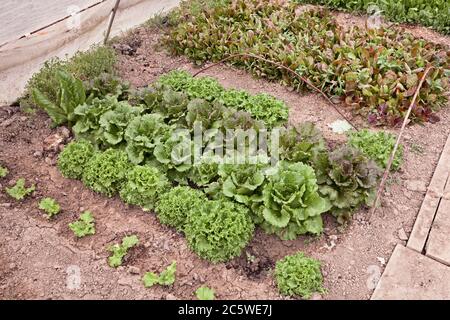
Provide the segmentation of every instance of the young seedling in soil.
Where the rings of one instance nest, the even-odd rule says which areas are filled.
[[[80,215],[80,219],[76,221],[69,224],[69,227],[74,233],[79,239],[88,235],[94,235],[96,231],[95,228],[95,220],[90,211],[86,211]]]
[[[60,205],[53,199],[48,197],[42,199],[39,204],[39,209],[43,210],[47,215],[49,219],[56,215],[60,212]]]
[[[172,285],[175,281],[176,277],[175,278],[176,268],[176,261],[173,261],[171,265],[170,265],[162,272],[158,275],[156,273],[152,272],[147,272],[142,279],[145,287],[148,288],[152,287],[153,285],[158,284],[162,286],[168,286]]]
[[[119,267],[122,263],[123,258],[128,252],[128,250],[135,246],[139,243],[138,237],[135,235],[130,235],[132,236],[127,236],[122,239],[122,243],[120,244],[115,244],[108,249],[112,252],[112,254],[108,259],[108,263],[111,267],[115,268]]]
[[[0,165],[0,178],[4,178],[9,172],[7,168],[5,168]]]
[[[15,199],[19,201],[22,200],[28,195],[35,191],[35,186],[34,184],[32,185],[28,188],[25,187],[25,180],[24,178],[20,178],[13,187],[9,188],[5,188],[8,195]]]
[[[209,287],[203,286],[197,289],[195,293],[198,300],[214,300],[215,298],[215,291]]]

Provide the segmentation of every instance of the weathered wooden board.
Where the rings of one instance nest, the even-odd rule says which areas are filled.
[[[446,300],[450,299],[450,268],[428,257],[401,245],[397,245],[375,290],[371,298],[373,300]]]
[[[445,194],[448,192],[450,193],[450,178],[447,182],[447,186],[445,190],[444,195],[441,199],[439,207],[434,220],[432,226],[426,246],[426,255],[438,261],[450,266],[450,199],[449,194]]]
[[[80,15],[80,23],[78,28],[74,28],[66,19],[58,22],[26,38],[22,38],[8,43],[0,48],[0,105],[10,103],[20,96],[28,80],[34,72],[38,71],[44,62],[52,57],[63,57],[72,55],[79,50],[83,51],[88,49],[93,44],[102,42],[106,31],[111,11],[115,4],[115,0],[107,0],[84,11]],[[111,36],[116,35],[144,22],[155,14],[175,7],[181,0],[122,0],[111,31]]]
[[[437,212],[438,207],[444,194],[444,189],[450,174],[450,136],[449,136],[445,145],[429,186],[425,198],[423,202],[407,244],[407,247],[415,250],[419,252],[423,252],[428,237]]]
[[[60,0],[56,1],[52,0],[2,0],[0,3],[0,22],[2,26],[0,29],[0,45],[12,41],[19,39],[20,37],[47,26],[59,20],[71,15],[74,10],[83,10],[91,6],[105,0]]]

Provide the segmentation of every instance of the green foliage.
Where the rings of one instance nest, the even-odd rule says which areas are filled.
[[[434,69],[427,77],[411,119],[415,121],[437,121],[436,111],[446,105],[450,68],[450,58],[447,47],[431,43],[407,33],[390,29],[364,29],[356,27],[345,31],[326,10],[314,10],[299,12],[296,4],[279,1],[245,0],[235,0],[232,6],[218,6],[211,9],[202,8],[196,15],[186,6],[181,8],[180,23],[169,32],[166,42],[174,53],[186,55],[200,64],[208,60],[218,61],[233,54],[247,52],[270,59],[299,73],[330,97],[343,103],[366,117],[371,124],[381,124],[396,125],[402,120],[426,65],[433,65]],[[295,88],[306,85],[290,72],[268,62],[252,58],[236,57],[228,62],[252,71],[255,75],[273,80],[280,80],[284,83]],[[274,112],[263,107],[274,104],[268,100],[260,98],[260,106],[249,103],[246,109],[258,119],[268,119],[270,126],[288,116],[282,105],[276,106]]]
[[[282,125],[286,123],[289,115],[289,111],[287,105],[283,101],[279,100],[272,96],[265,93],[261,93],[256,95],[249,97],[247,101],[243,104],[243,108],[255,117],[256,119],[264,121],[268,127],[273,127]]]
[[[112,254],[108,259],[108,263],[110,267],[116,268],[122,265],[123,258],[125,257],[128,252],[128,250],[135,246],[139,244],[138,236],[134,235],[130,235],[132,236],[127,236],[122,239],[122,243],[120,244],[115,244],[110,247],[109,250]]]
[[[243,90],[234,89],[230,89],[228,90],[224,90],[219,97],[218,100],[220,102],[227,107],[235,109],[242,109],[244,108],[244,104],[246,103],[250,96],[247,92]]]
[[[193,144],[189,135],[189,132],[181,131],[174,131],[170,137],[156,146],[154,150],[154,156],[170,177],[172,177],[179,182],[183,182],[184,179],[177,178],[181,175],[186,176],[192,164],[192,152]]]
[[[350,146],[344,145],[331,152],[329,156],[323,157],[316,171],[327,172],[320,178],[320,194],[330,200],[332,207],[332,212],[341,224],[349,219],[353,211],[363,205],[372,206],[374,201],[377,184],[381,175],[381,170],[372,160],[368,160],[360,151]]]
[[[179,123],[186,124],[180,119],[186,115],[186,101],[188,97],[191,101],[190,107],[191,111],[187,117],[188,126],[192,128],[194,121],[201,121],[207,123],[202,126],[208,128],[218,128],[221,123],[216,121],[218,116],[222,117],[224,122],[234,109],[240,110],[244,110],[251,114],[255,119],[263,121],[269,127],[286,124],[288,116],[288,109],[284,102],[266,94],[251,95],[244,90],[230,89],[226,90],[220,85],[216,79],[209,77],[192,77],[187,71],[174,70],[160,77],[156,86],[154,86],[155,91],[146,93],[142,99],[153,110],[163,114],[170,119],[169,123]],[[207,109],[213,110],[212,115],[213,120],[207,120]],[[233,109],[225,115],[223,106]],[[179,92],[176,96],[172,90]],[[158,107],[163,109],[154,110]],[[168,113],[171,112],[174,116]]]
[[[94,149],[91,143],[87,141],[83,140],[73,141],[68,144],[59,155],[57,164],[58,168],[64,177],[72,179],[80,179],[82,176],[85,167],[94,154]]]
[[[200,206],[203,202],[208,201],[206,197],[200,190],[196,190],[186,186],[178,186],[161,195],[156,207],[156,212],[160,222],[163,224],[174,227],[179,231],[184,231],[187,218],[191,211]]]
[[[28,188],[25,187],[25,178],[21,178],[17,180],[15,185],[14,186],[10,188],[6,188],[6,191],[8,195],[17,200],[22,200],[28,195],[35,191],[35,186],[34,184],[32,185]]]
[[[95,228],[95,220],[90,211],[86,211],[81,214],[79,219],[69,224],[69,227],[74,233],[79,239],[88,235],[94,235],[96,231]]]
[[[220,164],[218,172],[221,179],[222,191],[221,189],[223,195],[247,206],[251,207],[253,203],[258,203],[262,201],[262,189],[265,179],[264,165],[260,164],[250,164]]]
[[[383,131],[373,132],[366,129],[350,133],[348,143],[352,146],[358,149],[369,158],[373,160],[382,168],[386,168],[388,162],[396,142],[396,139],[394,135]],[[401,165],[403,157],[403,146],[399,145],[390,170],[398,170]]]
[[[199,162],[193,165],[189,174],[189,180],[199,187],[204,187],[209,185],[214,182],[218,179],[218,170],[219,166],[217,157],[206,155],[204,155]]]
[[[127,143],[126,151],[130,160],[135,164],[139,164],[143,162],[146,157],[152,156],[154,148],[159,144],[167,137],[171,134],[171,129],[164,121],[163,117],[159,114],[147,114],[141,116],[135,117],[128,126],[125,132],[125,139]]]
[[[153,209],[160,194],[164,193],[169,188],[170,184],[166,176],[163,174],[156,168],[147,165],[143,166],[136,165],[127,173],[127,180],[120,192],[120,197],[127,203],[140,206],[147,210]]]
[[[158,82],[160,84],[167,86],[176,91],[185,91],[186,89],[191,83],[193,79],[191,75],[191,74],[186,71],[182,70],[173,70],[159,77]]]
[[[158,284],[162,286],[169,286],[173,284],[175,282],[176,278],[176,261],[173,261],[171,265],[170,265],[162,272],[158,275],[156,273],[152,272],[147,272],[142,279],[145,287],[147,288],[151,287],[156,284]]]
[[[76,78],[82,80],[94,79],[104,73],[114,73],[114,68],[116,60],[116,55],[114,50],[110,47],[96,46],[85,52],[78,52],[71,58],[65,61],[55,58],[46,62],[39,72],[35,73],[29,81],[26,88],[24,98],[21,99],[21,106],[28,107],[35,103],[40,104],[32,99],[32,93],[35,91],[40,92],[43,97],[45,97],[49,104],[57,104],[59,88],[58,72],[61,71],[72,75]]]
[[[288,240],[294,239],[299,235],[307,233],[319,235],[322,231],[322,221],[321,214],[329,210],[331,206],[327,200],[319,195],[317,181],[314,171],[310,166],[300,163],[290,163],[282,161],[278,163],[278,168],[277,172],[269,177],[269,182],[265,185],[263,190],[264,208],[261,209],[264,220],[262,226],[268,233],[276,233],[281,239]]]
[[[124,141],[124,137],[125,131],[128,125],[131,121],[133,119],[141,113],[142,109],[138,107],[132,107],[128,102],[122,101],[116,104],[112,110],[107,111],[101,116],[99,121],[100,129],[97,133],[98,140],[102,141],[104,146],[113,146],[118,145]]]
[[[278,288],[281,294],[289,296],[298,296],[304,299],[309,299],[314,292],[325,293],[325,289],[323,287],[323,277],[321,271],[321,266],[320,262],[312,258],[307,257],[302,253],[300,252],[293,255],[287,256],[281,260],[277,261],[275,269],[275,276]]]
[[[105,150],[107,151],[95,153],[86,166],[82,176],[83,183],[94,191],[104,194],[108,196],[112,196],[121,189],[126,180],[127,173],[130,167],[126,153],[124,151],[113,149]]]
[[[128,102],[124,101],[119,102],[116,96],[107,96],[103,98],[94,98],[90,103],[86,103],[77,107],[74,113],[80,118],[72,128],[77,138],[81,138],[86,139],[99,146],[113,146],[122,142],[125,130],[130,121],[140,114],[142,109],[138,107],[132,107]]]
[[[215,78],[207,77],[202,77],[198,78],[193,78],[185,89],[185,91],[192,100],[197,98],[206,100],[211,102],[221,95],[224,89],[218,82]]]
[[[240,254],[242,250],[252,238],[254,226],[249,215],[249,211],[246,207],[227,200],[213,200],[204,202],[189,213],[185,229],[185,233],[190,247],[195,252],[202,258],[215,262],[221,262],[226,261]]]
[[[305,122],[292,127],[280,130],[278,150],[279,156],[282,160],[286,160],[292,162],[300,162],[312,165],[314,157],[315,159],[319,153],[326,151],[326,144],[321,132],[317,129],[313,123],[309,122]]]
[[[128,82],[124,82],[121,78],[117,77],[113,74],[108,73],[104,73],[96,77],[83,82],[86,90],[87,101],[91,101],[95,98],[103,98],[109,95],[117,96],[119,100],[125,100],[128,96],[130,90],[130,86]]]
[[[48,216],[48,218],[51,218],[56,215],[60,212],[60,205],[52,198],[47,197],[42,199],[41,200],[39,204],[39,209],[43,210]]]
[[[209,287],[203,286],[197,289],[195,293],[198,300],[214,300],[215,298],[215,291]]]
[[[33,99],[38,106],[45,110],[56,125],[60,125],[67,122],[69,126],[76,120],[75,108],[79,105],[83,104],[86,100],[86,93],[82,81],[73,77],[70,73],[59,70],[56,73],[56,78],[58,82],[59,86],[55,102],[49,97],[38,89],[34,88],[32,92]]]
[[[394,22],[407,23],[418,23],[432,28],[445,34],[450,34],[450,23],[448,18],[450,14],[450,3],[446,0],[357,0],[349,1],[345,0],[293,0],[293,2],[301,4],[306,3],[323,5],[335,9],[342,9],[348,11],[360,11],[371,14],[375,13],[368,11],[370,5],[376,5],[380,10],[382,15]]]
[[[221,128],[223,124],[223,120],[228,117],[229,110],[219,103],[215,102],[211,103],[205,100],[201,99],[194,99],[189,102],[187,107],[188,111],[186,117],[187,124],[188,128],[193,129],[195,124],[201,124],[203,130],[212,129],[216,129]]]
[[[6,177],[8,175],[9,171],[7,168],[0,165],[0,179]]]

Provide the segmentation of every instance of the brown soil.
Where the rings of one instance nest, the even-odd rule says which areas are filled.
[[[259,230],[241,257],[227,263],[213,264],[200,259],[189,249],[183,236],[175,231],[160,224],[154,215],[123,204],[118,198],[106,198],[90,191],[79,182],[62,178],[54,164],[54,158],[44,150],[44,138],[59,132],[51,126],[48,117],[40,112],[34,115],[24,114],[15,107],[2,107],[0,111],[0,162],[9,168],[10,174],[0,181],[0,190],[10,185],[20,176],[37,185],[37,191],[23,202],[15,202],[4,193],[0,192],[0,299],[193,299],[195,290],[202,285],[213,287],[219,299],[283,299],[278,293],[272,275],[275,261],[289,254],[301,251],[322,261],[327,293],[314,299],[369,299],[372,292],[371,284],[383,269],[395,245],[404,242],[398,238],[398,230],[403,229],[409,234],[424,196],[424,186],[428,185],[445,141],[450,132],[450,109],[439,112],[441,121],[436,124],[415,125],[408,128],[404,138],[405,161],[401,172],[392,174],[380,208],[370,223],[366,219],[367,209],[357,212],[352,223],[344,227],[338,226],[331,217],[325,217],[325,233],[319,238],[301,237],[294,241],[282,241]],[[299,94],[281,85],[254,78],[243,71],[219,65],[204,74],[214,76],[226,87],[238,87],[253,92],[267,92],[285,101],[290,107],[290,122],[314,121],[330,140],[344,140],[343,136],[335,135],[327,125],[341,117],[319,96],[311,93]],[[136,86],[145,86],[162,74],[177,67],[192,71],[196,68],[184,58],[171,56],[155,49],[161,32],[139,28],[122,39],[118,48],[121,53],[118,69],[121,75]],[[130,252],[122,267],[113,270],[107,264],[108,246],[121,240],[123,235],[137,234],[141,244]],[[172,287],[145,289],[140,280],[145,271],[160,271],[174,260],[178,261],[177,280]],[[96,219],[97,234],[77,240],[66,226],[85,210],[92,211]],[[64,211],[50,221],[37,210],[37,203],[42,196],[51,196],[59,202]],[[70,289],[71,271],[75,267],[80,268],[81,286],[77,289]],[[431,36],[448,44],[450,38],[426,31]],[[357,22],[360,17],[354,17],[345,23]],[[416,34],[425,28],[411,28]],[[355,119],[356,123],[363,125],[362,119]],[[338,14],[348,20],[348,14]]]

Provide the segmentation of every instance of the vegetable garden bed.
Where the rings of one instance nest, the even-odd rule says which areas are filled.
[[[365,155],[345,145],[346,137],[333,132],[328,125],[341,118],[320,96],[307,93],[300,94],[278,84],[255,79],[242,71],[219,66],[204,72],[209,78],[189,78],[196,68],[187,60],[153,49],[163,35],[161,31],[142,27],[117,42],[115,46],[118,56],[118,76],[139,88],[158,81],[168,86],[132,91],[109,76],[85,86],[85,95],[79,93],[81,82],[62,72],[53,87],[55,106],[44,92],[34,91],[34,98],[58,124],[69,123],[77,137],[91,141],[78,150],[73,143],[57,156],[72,135],[63,127],[53,128],[47,115],[40,111],[35,115],[21,114],[14,106],[1,109],[2,131],[0,146],[3,150],[0,161],[9,171],[1,183],[10,188],[20,176],[25,178],[26,186],[35,185],[36,191],[20,203],[1,193],[2,235],[9,244],[0,251],[5,282],[2,293],[7,297],[146,298],[193,298],[200,287],[213,288],[217,298],[281,298],[275,280],[282,284],[289,276],[280,274],[292,267],[275,265],[278,260],[301,251],[321,262],[325,290],[313,280],[309,291],[280,289],[284,293],[317,298],[368,298],[373,288],[369,284],[375,266],[380,273],[393,247],[399,242],[398,230],[409,232],[423,197],[423,186],[428,183],[448,131],[448,110],[439,111],[440,123],[409,127],[404,144],[404,163],[398,162],[399,171],[393,173],[381,207],[370,223],[364,219],[370,191],[374,190],[379,170]],[[280,167],[277,174],[267,174],[258,168],[194,166],[187,168],[170,160],[172,134],[164,139],[165,133],[178,127],[193,131],[195,118],[215,130],[249,126],[271,130],[280,124],[299,129],[281,131],[285,139]],[[301,200],[310,210],[311,223],[300,223],[293,218],[303,213],[295,203],[281,210],[276,198],[286,189],[301,194],[302,185],[311,192]],[[195,197],[198,192],[201,203],[189,219],[178,215],[174,208]],[[36,203],[47,197],[54,198],[62,210],[58,214],[50,198],[45,207],[52,219],[43,216]],[[81,275],[82,284],[76,289],[63,285],[72,271]],[[342,172],[350,162],[353,166],[351,171],[366,174],[344,182]],[[298,255],[284,262],[304,264],[314,271],[315,264]],[[353,137],[353,146],[374,145],[362,135]],[[381,167],[387,157],[367,148],[366,155],[372,155]],[[183,201],[182,192],[165,193],[172,182],[187,191]],[[316,155],[324,155],[330,160],[323,170],[319,165]],[[237,172],[243,173],[245,182],[240,186]],[[36,269],[41,256],[46,256],[42,268]],[[351,155],[352,159],[343,166],[339,162]],[[73,111],[60,114],[60,105]],[[63,178],[57,166],[67,178],[79,178],[84,182]],[[189,72],[166,73],[175,68]],[[331,196],[333,190],[345,198]],[[286,212],[292,214],[286,224]],[[305,121],[316,123],[315,129]],[[355,120],[360,126],[365,120]],[[57,270],[49,277],[50,270]]]

